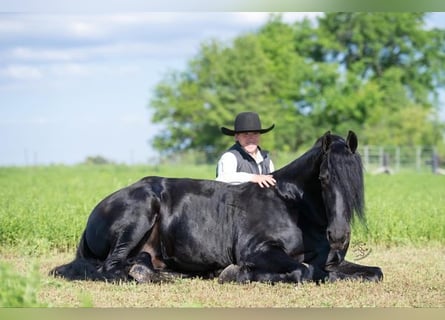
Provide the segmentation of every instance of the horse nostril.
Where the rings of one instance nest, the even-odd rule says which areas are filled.
[[[332,235],[330,230],[327,230],[327,238],[330,243],[334,242],[333,241]]]
[[[327,237],[330,244],[335,243],[339,240],[337,239],[335,239],[334,234],[331,230],[328,230],[326,233],[326,237]]]
[[[343,232],[340,234],[336,233],[331,230],[327,230],[326,235],[327,233],[327,239],[332,247],[339,247],[343,248],[347,244],[349,240],[350,232]]]

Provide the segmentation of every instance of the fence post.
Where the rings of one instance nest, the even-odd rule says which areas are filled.
[[[379,149],[379,159],[380,167],[384,167],[384,148],[381,146]]]
[[[396,168],[396,172],[399,172],[400,170],[400,148],[401,147],[397,146],[395,152],[395,156]]]
[[[364,160],[365,168],[368,168],[369,166],[369,146],[365,145],[367,146],[364,146]]]
[[[421,147],[417,146],[416,149],[416,167],[417,171],[420,171],[421,167]]]
[[[438,173],[438,168],[439,164],[437,152],[435,147],[433,147],[432,150],[432,162],[431,160],[432,168],[432,173],[434,174]]]
[[[392,146],[372,145],[362,146],[363,157],[362,160],[365,167],[368,171],[372,169],[373,173],[380,173],[384,168],[391,169],[391,172],[394,173],[406,170],[422,172],[431,170],[437,174],[445,174],[445,168],[441,169],[441,163],[437,147],[431,145],[425,146]]]

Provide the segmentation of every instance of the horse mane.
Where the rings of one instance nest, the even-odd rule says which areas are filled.
[[[364,182],[363,175],[363,166],[360,154],[355,150],[353,153],[343,138],[335,135],[331,135],[332,141],[329,148],[329,171],[330,177],[338,187],[343,196],[345,202],[345,206],[348,208],[347,212],[353,216],[347,217],[349,221],[353,219],[356,214],[360,220],[360,221],[365,222]]]
[[[343,197],[348,214],[347,218],[350,222],[356,215],[361,222],[365,223],[363,170],[361,155],[356,151],[353,153],[343,138],[337,135],[329,134],[330,142],[329,148],[327,151],[329,158],[329,171],[330,177],[337,186]],[[308,181],[319,184],[319,169],[323,156],[327,155],[323,149],[323,136],[318,139],[311,148],[298,158],[273,173],[277,181],[277,188],[279,195],[285,198],[295,200],[302,199],[304,192],[305,185]]]
[[[273,175],[277,182],[276,190],[280,196],[288,200],[297,200],[302,199],[305,187],[303,181],[307,180],[306,175],[311,174],[313,168],[309,169],[308,166],[315,166],[317,162],[317,155],[313,147],[296,159],[274,172]]]

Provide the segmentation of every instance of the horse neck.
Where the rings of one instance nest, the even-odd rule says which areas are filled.
[[[305,192],[314,188],[314,182],[318,184],[319,169],[322,157],[322,153],[320,148],[314,147],[304,154],[289,164],[276,171],[273,173],[274,177],[277,181],[277,187],[279,191],[286,195],[287,198],[292,198],[296,200],[300,199]]]

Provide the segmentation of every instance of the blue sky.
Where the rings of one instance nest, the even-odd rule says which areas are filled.
[[[82,162],[88,156],[100,155],[120,163],[148,163],[157,156],[150,146],[150,140],[158,128],[150,123],[150,112],[148,105],[154,87],[169,70],[184,70],[188,61],[198,53],[200,43],[211,38],[228,41],[245,32],[254,31],[267,20],[268,13],[228,12],[126,12],[88,13],[82,12],[54,13],[41,7],[38,12],[28,12],[0,11],[0,49],[0,165],[71,164]],[[284,19],[289,22],[308,16],[312,18],[320,14],[294,12],[284,14]],[[445,13],[435,13],[429,21],[430,25],[445,28]]]

